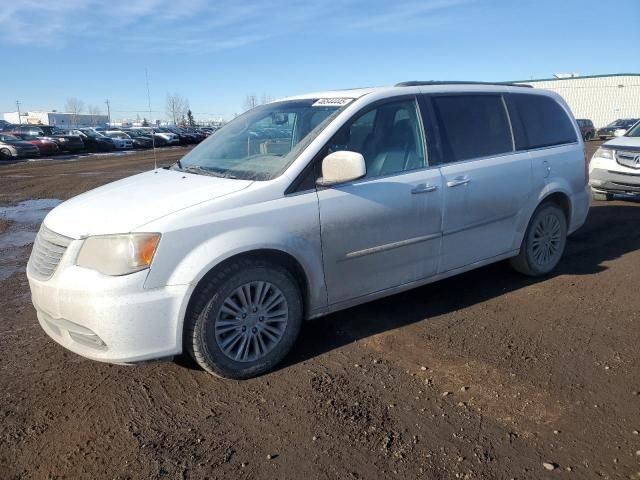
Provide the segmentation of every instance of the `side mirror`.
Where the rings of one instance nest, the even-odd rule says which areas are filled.
[[[366,166],[364,158],[360,153],[348,151],[337,151],[326,156],[322,162],[322,178],[318,179],[317,184],[320,186],[328,186],[348,182],[364,177],[366,174]]]

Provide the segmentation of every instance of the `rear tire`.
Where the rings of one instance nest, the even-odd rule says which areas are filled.
[[[9,149],[5,148],[1,149],[0,150],[0,159],[2,159],[7,160],[12,158],[11,152]]]
[[[185,329],[184,340],[185,348],[196,362],[206,371],[217,376],[236,379],[244,379],[257,376],[270,370],[282,360],[291,349],[300,331],[303,314],[303,307],[299,285],[289,271],[278,265],[259,260],[243,259],[229,264],[217,272],[203,285],[196,290],[185,319]]]
[[[510,260],[512,267],[517,271],[525,275],[535,277],[547,275],[555,269],[562,257],[566,245],[567,231],[567,221],[564,211],[554,203],[547,202],[542,204],[536,209],[529,223],[518,255]]]

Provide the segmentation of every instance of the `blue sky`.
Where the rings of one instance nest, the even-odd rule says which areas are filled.
[[[390,2],[386,0],[243,0],[14,0],[3,5],[0,11],[0,43],[3,53],[3,71],[0,75],[0,111],[15,110],[15,100],[20,100],[23,110],[63,109],[67,98],[75,97],[106,112],[105,99],[110,99],[114,119],[148,116],[145,69],[149,72],[153,117],[164,119],[166,94],[176,92],[187,98],[197,118],[230,117],[241,112],[246,95],[279,97],[323,89],[392,84],[403,80],[420,79],[497,81],[548,77],[559,72],[591,74],[640,72],[640,0],[618,0],[611,2],[584,0],[414,0]]]

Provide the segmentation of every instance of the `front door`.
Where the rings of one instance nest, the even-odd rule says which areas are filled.
[[[334,304],[360,297],[427,277],[437,272],[440,249],[443,187],[440,169],[427,167],[423,133],[416,101],[413,97],[379,104],[367,109],[346,124],[330,143],[330,150],[347,150],[363,153],[367,168],[367,177],[349,183],[318,190],[323,256],[329,303]]]

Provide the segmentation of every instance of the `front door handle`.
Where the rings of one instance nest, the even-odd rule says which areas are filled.
[[[467,184],[472,180],[467,176],[459,176],[447,182],[447,186],[450,187],[454,187]]]
[[[437,190],[438,186],[437,185],[425,184],[420,184],[411,190],[412,195],[413,194],[417,194],[433,192]]]

